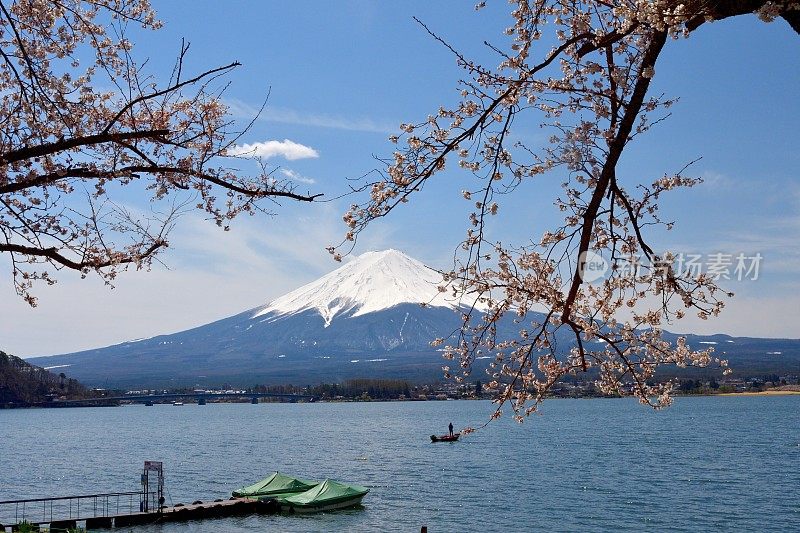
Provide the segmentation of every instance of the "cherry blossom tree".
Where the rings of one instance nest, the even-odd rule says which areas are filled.
[[[349,229],[343,244],[328,249],[338,259],[373,220],[386,216],[454,164],[472,179],[461,195],[473,206],[465,237],[440,289],[476,303],[464,312],[464,326],[449,337],[434,340],[434,345],[445,345],[445,357],[455,361],[455,368],[443,368],[459,382],[470,374],[476,355],[494,356],[486,389],[495,391],[498,417],[509,403],[518,421],[535,411],[554,385],[569,375],[590,375],[605,394],[634,394],[642,403],[658,408],[670,405],[672,385],[653,378],[661,365],[727,367],[711,350],[693,350],[682,337],[674,345],[662,337],[662,325],[691,311],[704,319],[720,313],[725,295],[707,274],[689,275],[675,270],[673,253],[656,253],[647,238],[650,225],[672,225],[659,217],[658,206],[663,194],[675,188],[692,186],[700,181],[683,171],[626,189],[616,171],[626,147],[664,117],[674,100],[649,91],[659,56],[671,40],[689,38],[707,23],[753,13],[767,23],[782,18],[800,33],[800,3],[788,1],[620,0],[514,0],[507,48],[489,44],[501,57],[496,67],[475,63],[420,23],[436,39],[449,48],[465,72],[458,105],[440,108],[421,122],[401,124],[401,134],[390,138],[398,147],[374,181],[363,188],[370,196],[343,215]],[[489,240],[486,233],[506,194],[512,194],[522,182],[541,180],[543,176],[558,176],[564,189],[554,204],[564,215],[563,223],[531,238],[532,245],[515,246]],[[510,135],[513,124],[524,121],[537,123],[552,133],[546,146],[532,146]],[[609,276],[589,284],[584,267],[594,253],[610,263]],[[500,338],[498,324],[513,319],[519,332],[511,338]],[[566,335],[570,340],[567,354],[555,344]]]
[[[183,67],[189,45],[182,45],[170,79],[160,82],[145,73],[146,63],[136,63],[128,31],[132,26],[155,31],[161,26],[147,0],[1,0],[0,9],[0,252],[11,260],[15,290],[33,306],[37,301],[30,291],[35,281],[55,283],[52,270],[73,269],[85,275],[94,271],[109,283],[125,267],[148,268],[156,255],[168,246],[168,235],[180,212],[196,207],[225,228],[236,215],[264,210],[263,200],[313,201],[319,195],[299,194],[291,183],[276,180],[265,170],[249,176],[234,169],[234,144],[241,135],[219,99],[225,88],[224,76],[239,65],[235,62],[188,76]],[[130,189],[151,197],[150,213],[127,205]]]

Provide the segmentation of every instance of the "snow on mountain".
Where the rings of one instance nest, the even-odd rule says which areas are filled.
[[[345,313],[353,317],[364,315],[405,303],[425,303],[431,306],[458,309],[459,303],[450,296],[439,292],[438,288],[443,279],[441,274],[398,250],[389,249],[384,251],[368,252],[361,255],[321,278],[289,293],[256,310],[252,318],[264,317],[261,321],[268,321],[314,309],[324,318],[326,328],[336,316]]]

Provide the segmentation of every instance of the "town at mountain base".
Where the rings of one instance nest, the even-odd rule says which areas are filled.
[[[456,302],[437,290],[442,275],[401,252],[390,250],[362,254],[321,278],[263,306],[190,330],[70,354],[34,358],[27,361],[41,366],[62,368],[65,373],[93,387],[120,388],[269,384],[306,384],[331,383],[357,377],[399,378],[417,382],[441,379],[442,353],[429,345],[432,339],[450,334],[461,326],[461,309],[472,302]],[[800,375],[800,340],[686,335],[691,346],[713,345],[720,356],[728,358],[736,375],[783,374]],[[712,376],[713,369],[668,369],[675,375],[682,378]],[[490,357],[475,360],[474,379],[483,379]],[[500,325],[500,334],[514,335],[520,326],[509,320]],[[667,339],[675,339],[678,335],[666,334]],[[564,349],[570,348],[565,338]]]

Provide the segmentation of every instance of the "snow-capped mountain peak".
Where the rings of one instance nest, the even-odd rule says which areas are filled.
[[[441,274],[420,262],[397,250],[390,249],[383,251],[367,252],[346,263],[339,268],[315,281],[293,291],[256,310],[253,318],[291,315],[309,310],[315,310],[324,318],[326,328],[336,316],[343,313],[353,313],[349,316],[359,316],[389,308],[402,303],[427,303],[431,306],[457,308],[459,304],[437,290],[443,279]]]

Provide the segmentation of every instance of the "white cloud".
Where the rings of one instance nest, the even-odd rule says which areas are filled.
[[[294,160],[310,158],[318,158],[319,154],[316,150],[308,146],[287,139],[282,141],[272,140],[248,144],[238,145],[229,150],[230,155],[240,156],[259,157],[266,159],[277,156],[281,156],[288,160]]]
[[[294,182],[308,184],[315,184],[317,180],[302,175],[290,169],[280,169],[280,173]]]
[[[725,188],[731,188],[737,184],[733,178],[727,175],[711,170],[707,170],[702,173],[703,184],[707,187],[714,189]]]
[[[800,326],[794,321],[785,319],[784,317],[794,316],[800,306],[800,299],[795,291],[788,290],[779,296],[739,296],[726,300],[725,308],[717,319],[702,320],[691,314],[676,324],[663,326],[668,330],[682,333],[707,334],[724,333],[736,336],[745,336],[779,338],[800,338]]]
[[[269,106],[262,111],[258,118],[262,121],[316,127],[353,131],[370,132],[385,134],[396,131],[399,123],[379,122],[367,117],[354,118],[318,113],[311,114],[298,112],[289,108]],[[231,99],[225,101],[233,115],[242,118],[251,119],[260,113],[257,108],[238,100]]]

